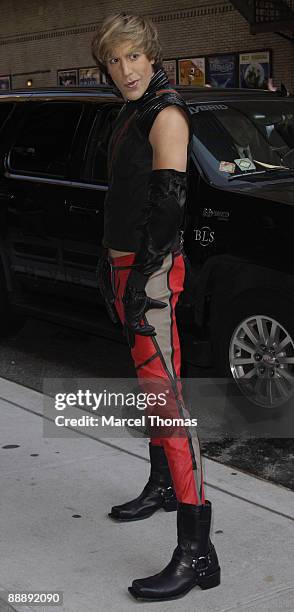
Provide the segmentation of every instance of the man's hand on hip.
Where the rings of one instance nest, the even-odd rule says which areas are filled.
[[[135,334],[139,334],[145,336],[155,336],[156,334],[155,328],[146,321],[145,314],[148,310],[157,308],[162,309],[168,305],[161,301],[151,298],[147,296],[145,290],[140,290],[130,285],[127,285],[122,301],[124,305],[125,320],[124,331],[128,342],[131,348],[135,345]]]

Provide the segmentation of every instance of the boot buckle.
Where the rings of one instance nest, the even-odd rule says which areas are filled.
[[[171,486],[169,486],[162,489],[161,489],[160,493],[161,495],[164,499],[164,501],[168,501],[170,499],[174,496],[173,487]]]
[[[199,575],[205,575],[207,568],[208,570],[207,557],[205,556],[201,556],[195,559],[192,559],[192,563],[191,565],[192,569],[201,570]],[[203,564],[200,568],[197,567],[199,563],[200,560],[204,560],[206,561],[206,565]]]

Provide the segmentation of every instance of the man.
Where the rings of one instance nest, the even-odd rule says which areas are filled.
[[[273,79],[271,78],[269,78],[267,82],[267,86],[268,90],[274,92],[278,92],[281,96],[286,97],[290,96],[290,92],[289,92],[284,84],[285,83],[281,83],[280,89],[273,84]]]
[[[192,135],[189,112],[183,100],[170,86],[161,65],[161,51],[156,30],[151,23],[141,17],[122,13],[106,18],[92,44],[93,55],[108,81],[124,99],[125,103],[114,126],[109,145],[109,189],[105,203],[104,247],[108,250],[108,259],[102,259],[99,274],[99,284],[112,317],[118,313],[131,349],[132,356],[140,381],[149,380],[171,390],[166,414],[181,417],[188,415],[181,395],[180,372],[180,347],[175,315],[175,307],[184,283],[184,263],[179,241],[179,232],[183,224],[187,191],[187,163]],[[216,586],[220,583],[220,570],[216,553],[209,537],[212,505],[205,498],[199,444],[183,426],[169,435],[151,436],[150,449],[151,470],[149,480],[139,497],[125,504],[113,507],[109,516],[118,521],[138,520],[149,516],[161,507],[168,511],[177,509],[178,545],[168,566],[160,573],[144,579],[135,580],[129,590],[135,598],[161,601],[181,596],[197,585],[204,589]],[[112,284],[110,287],[108,264],[110,259]]]

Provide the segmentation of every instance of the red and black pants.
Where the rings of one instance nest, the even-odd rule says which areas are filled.
[[[164,260],[161,268],[150,276],[145,289],[148,296],[166,303],[168,307],[161,309],[154,309],[147,311],[145,316],[148,323],[154,327],[156,332],[156,336],[143,336],[136,333],[135,344],[131,351],[138,378],[141,382],[153,380],[160,385],[169,389],[168,402],[165,411],[166,416],[180,419],[185,419],[190,416],[183,402],[180,377],[181,355],[179,338],[175,313],[175,308],[180,294],[183,290],[185,267],[182,253],[170,253]],[[158,444],[163,446],[168,462],[174,487],[178,501],[183,503],[198,504],[205,503],[201,457],[198,437],[190,432],[188,427],[181,427],[171,435],[164,435],[160,437],[151,436],[151,444]],[[110,259],[112,270],[112,281],[116,299],[115,304],[120,320],[124,324],[124,306],[122,301],[128,277],[135,255],[131,254]],[[161,417],[164,411],[161,407],[160,413]]]

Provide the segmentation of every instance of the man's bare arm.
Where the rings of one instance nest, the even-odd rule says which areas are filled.
[[[135,334],[150,336],[155,334],[155,328],[146,322],[142,323],[145,313],[152,308],[166,308],[166,303],[151,298],[146,295],[145,288],[148,278],[162,266],[164,259],[176,247],[178,231],[182,226],[185,208],[187,185],[187,149],[189,138],[189,131],[188,120],[177,107],[169,107],[162,110],[157,116],[151,129],[149,138],[153,151],[153,164],[148,185],[148,197],[146,203],[146,220],[142,227],[142,235],[141,242],[133,263],[133,268],[130,272],[123,301],[125,308],[125,330],[130,346],[134,346]]]
[[[153,150],[153,170],[162,169],[173,169],[185,172],[187,165],[187,149],[189,138],[189,130],[188,121],[182,110],[175,106],[169,106],[161,111],[156,118],[150,132],[149,140]]]

